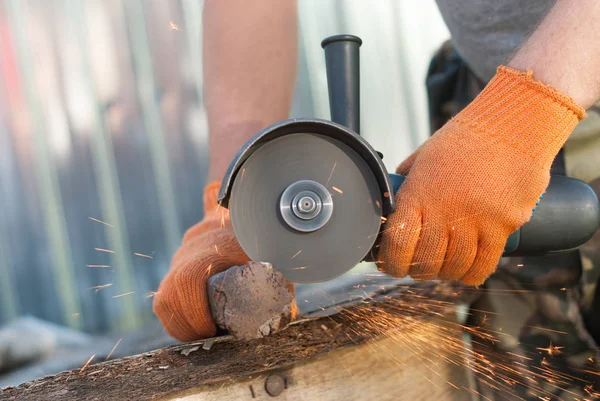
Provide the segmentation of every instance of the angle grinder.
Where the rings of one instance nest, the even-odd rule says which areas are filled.
[[[395,195],[405,177],[388,173],[382,161],[383,156],[359,135],[359,49],[362,44],[361,38],[350,35],[338,35],[324,39],[321,44],[325,53],[331,120],[294,118],[276,123],[257,133],[243,145],[230,164],[222,182],[218,196],[219,203],[229,209],[234,233],[242,248],[252,260],[271,263],[287,280],[297,283],[315,283],[333,279],[355,267],[359,262],[376,260],[376,246],[384,218],[395,210]],[[503,256],[538,256],[575,250],[592,238],[600,225],[600,208],[598,198],[592,188],[583,181],[554,174],[533,218],[509,236]]]

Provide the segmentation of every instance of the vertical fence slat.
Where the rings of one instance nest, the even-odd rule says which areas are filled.
[[[0,230],[0,303],[1,301],[0,308],[2,311],[3,318],[7,320],[18,316],[19,312],[19,308],[17,304],[17,298],[15,289],[15,283],[13,279],[13,275],[11,269],[11,260],[8,246],[5,246],[8,242],[5,236],[5,230]]]
[[[52,265],[55,273],[54,280],[62,308],[64,321],[68,326],[76,329],[80,327],[80,321],[75,314],[79,313],[80,305],[77,295],[74,279],[74,267],[72,263],[69,239],[67,233],[61,196],[54,164],[48,149],[44,123],[39,103],[37,99],[36,83],[32,69],[33,63],[27,31],[28,23],[25,9],[28,1],[22,0],[8,0],[7,5],[8,22],[15,44],[19,68],[24,86],[26,102],[29,112],[35,145],[36,167],[41,194],[45,233],[51,251]]]
[[[157,97],[151,53],[147,35],[143,3],[139,0],[128,0],[123,3],[125,8],[125,16],[129,30],[138,93],[138,97],[141,104],[145,129],[148,136],[150,147],[150,154],[155,180],[155,187],[159,198],[161,220],[165,231],[166,247],[168,252],[173,252],[179,245],[182,233],[180,228],[179,217],[177,213],[166,140],[160,110],[157,103]]]
[[[9,118],[10,107],[8,105],[9,101],[5,81],[8,78],[6,68],[10,68],[0,63],[0,170],[0,206],[0,307],[2,319],[9,320],[19,315],[19,309],[16,284],[13,273],[13,263],[10,252],[10,242],[11,236],[9,231],[12,227],[6,215],[11,212],[16,213],[7,200],[10,191],[12,196],[16,190],[15,185],[10,181],[15,179],[16,174],[14,150],[11,141]],[[0,54],[8,54],[9,50],[4,48],[4,37],[0,42]],[[0,8],[0,24],[5,20]],[[18,202],[13,200],[12,205]]]

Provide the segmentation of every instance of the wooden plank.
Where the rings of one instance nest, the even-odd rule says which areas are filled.
[[[286,369],[281,369],[198,387],[161,398],[162,401],[266,400],[276,396],[280,401],[325,400],[361,401],[368,400],[414,400],[463,401],[469,399],[469,393],[463,388],[468,386],[467,369],[462,365],[458,366],[441,361],[432,370],[414,350],[408,349],[405,342],[413,333],[401,333],[398,337],[384,337],[359,346],[340,349],[294,364]],[[420,330],[419,335],[436,335],[431,332],[439,329],[436,324],[427,324],[424,330]],[[270,394],[267,389],[267,382],[270,389],[282,390]]]
[[[454,376],[465,365],[461,361],[462,340],[460,327],[453,317],[455,304],[445,300],[446,295],[456,300],[456,292],[441,285],[419,290],[413,289],[398,289],[379,298],[348,307],[333,315],[307,319],[290,325],[287,329],[262,339],[247,342],[233,341],[228,335],[210,340],[168,347],[152,352],[94,365],[29,382],[18,387],[0,390],[0,400],[121,400],[125,399],[150,400],[188,397],[190,401],[197,399],[230,399],[232,395],[245,389],[249,400],[252,396],[249,385],[253,386],[255,397],[264,397],[264,387],[259,386],[266,373],[275,370],[286,370],[291,378],[288,387],[291,399],[329,399],[332,394],[351,400],[350,392],[378,392],[378,399],[386,399],[392,394],[418,394],[410,391],[423,391],[423,383],[427,383],[426,400],[434,393],[443,401],[458,393],[465,400],[464,375]],[[366,395],[361,399],[373,399]],[[178,394],[187,390],[192,393]]]

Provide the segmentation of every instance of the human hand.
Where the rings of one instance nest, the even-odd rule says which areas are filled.
[[[205,214],[203,220],[188,230],[184,236],[182,245],[174,255],[170,269],[161,283],[153,303],[153,310],[169,334],[180,341],[192,341],[210,337],[216,335],[216,325],[210,309],[207,287],[207,281],[213,275],[234,266],[241,266],[250,261],[241,248],[233,232],[228,209],[218,206],[217,198],[220,182],[214,181],[204,189],[204,204]],[[295,304],[292,304],[292,318],[296,312]],[[291,284],[285,287],[293,291]]]
[[[410,276],[420,281],[435,278],[459,280],[468,285],[480,285],[495,270],[509,235],[529,220],[549,182],[551,165],[556,155],[578,122],[585,117],[585,111],[565,95],[533,79],[531,72],[523,73],[507,67],[499,67],[497,74],[477,98],[429,139],[398,167],[397,173],[407,176],[396,196],[397,210],[389,216],[384,226],[379,255],[381,269],[396,277]]]

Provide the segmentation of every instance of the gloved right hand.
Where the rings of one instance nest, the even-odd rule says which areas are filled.
[[[241,266],[249,262],[249,257],[244,253],[234,235],[229,215],[229,210],[216,204],[220,181],[215,181],[207,185],[204,191],[204,219],[192,227],[185,233],[182,244],[173,257],[170,269],[162,281],[154,298],[153,310],[169,334],[180,341],[192,341],[210,337],[216,335],[216,325],[212,317],[207,292],[207,281],[210,276],[237,265]]]
[[[585,110],[570,98],[544,83],[534,79],[531,70],[523,72],[501,65],[495,76],[477,98],[426,141],[395,171],[407,177],[396,195],[397,209],[387,218],[379,252],[380,263],[383,271],[396,277],[410,276],[419,280],[444,279],[459,280],[468,285],[481,285],[495,270],[510,234],[529,220],[550,180],[550,171],[553,160],[575,127],[586,115]]]

